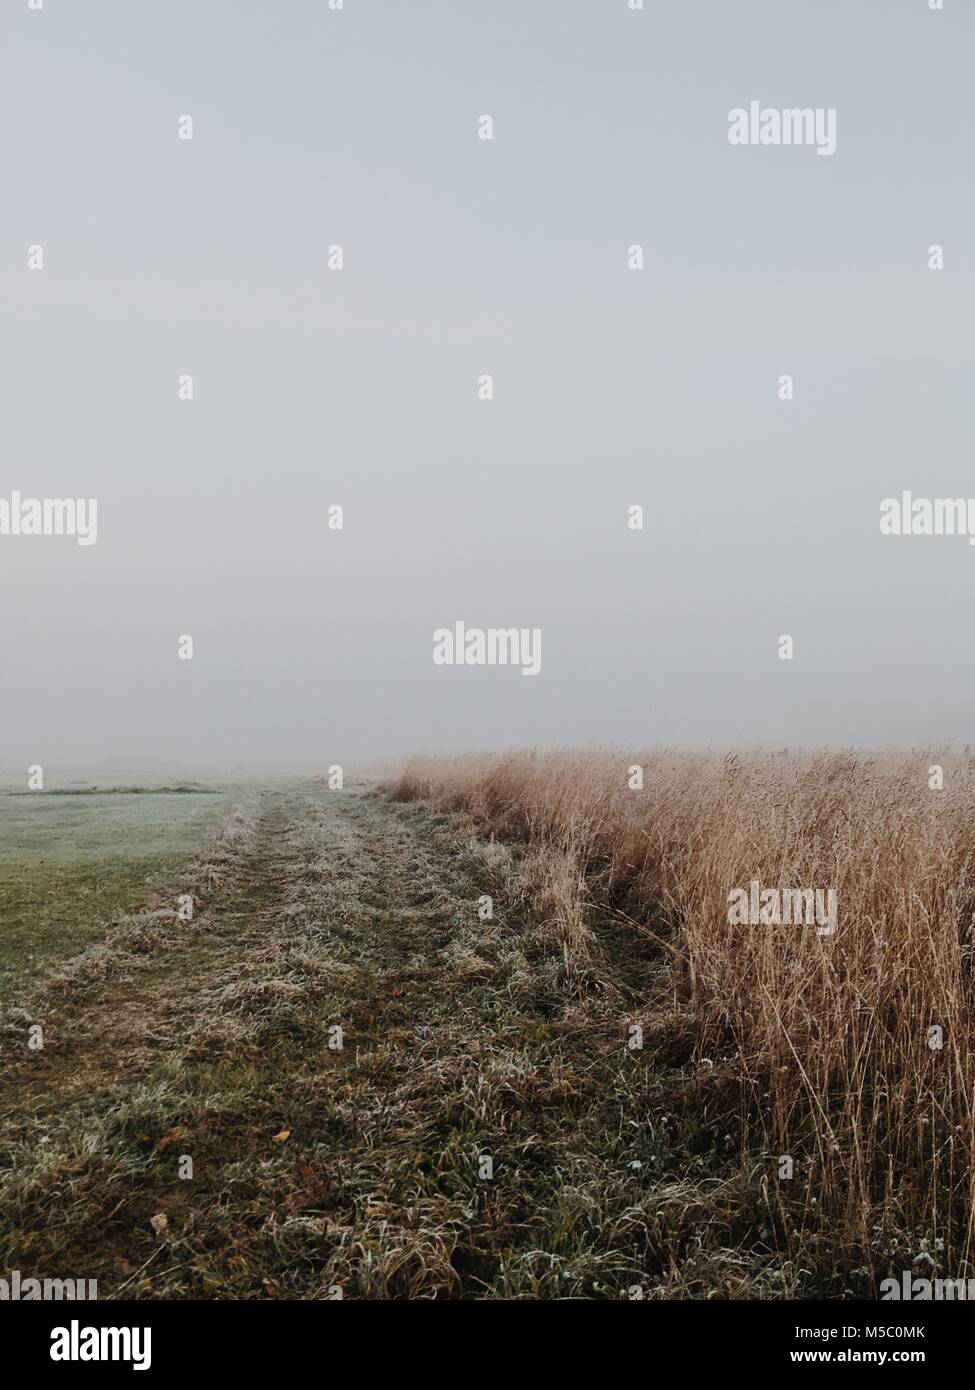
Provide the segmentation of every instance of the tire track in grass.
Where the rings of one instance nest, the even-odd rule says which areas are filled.
[[[496,845],[479,844],[447,818],[352,788],[339,792],[308,784],[264,796],[256,814],[215,865],[197,864],[190,874],[199,885],[212,878],[203,910],[188,930],[165,918],[111,935],[106,950],[51,982],[31,1006],[49,1009],[56,1041],[42,1063],[20,1056],[0,1082],[0,1232],[0,1260],[27,1273],[98,1278],[100,1297],[329,1298],[618,1297],[628,1285],[661,1278],[681,1240],[676,1221],[659,1218],[654,1182],[667,1157],[665,1140],[645,1124],[657,1097],[653,1070],[626,1052],[624,1019],[611,989],[569,998],[560,986],[563,961],[557,928],[526,911],[513,856]],[[482,921],[477,900],[485,891],[497,897],[495,917]],[[178,1176],[184,1157],[192,1158],[192,1180]]]

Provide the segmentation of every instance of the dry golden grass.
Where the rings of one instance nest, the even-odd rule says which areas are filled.
[[[740,1145],[742,1170],[759,1183],[780,1244],[798,1254],[817,1237],[845,1262],[860,1259],[876,1267],[895,1245],[961,1276],[972,1253],[973,1094],[972,973],[973,860],[975,848],[975,756],[910,753],[817,752],[693,753],[520,753],[412,760],[389,786],[394,796],[464,812],[500,839],[522,843],[538,904],[562,932],[566,985],[585,989],[599,922],[623,915],[658,936],[670,967],[675,1002],[693,1018],[695,1076],[712,1071],[698,1102],[722,1113]],[[821,936],[810,926],[737,926],[728,923],[728,894],[754,879],[765,887],[837,889],[839,922],[835,934]],[[629,790],[626,769],[636,763],[644,768],[644,790]],[[929,789],[929,765],[945,763],[945,788]],[[795,1159],[795,1178],[779,1180],[779,1155]],[[942,1029],[943,1047],[929,1045],[932,1027]]]

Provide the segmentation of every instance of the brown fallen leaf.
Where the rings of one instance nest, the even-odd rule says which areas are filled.
[[[164,1213],[160,1213],[153,1215],[150,1219],[150,1224],[157,1235],[161,1234],[168,1227],[168,1216]]]
[[[309,1166],[302,1166],[297,1169],[297,1173],[300,1179],[305,1182],[309,1182],[315,1179],[315,1170]]]
[[[113,1263],[116,1270],[121,1274],[128,1276],[134,1272],[134,1268],[127,1259],[121,1256],[116,1256]]]
[[[290,1136],[291,1132],[290,1128],[285,1127],[272,1137],[272,1142],[281,1143],[285,1142]]]
[[[156,1152],[163,1154],[169,1145],[178,1141],[184,1136],[184,1128],[180,1126],[176,1126],[166,1131],[157,1141],[155,1145]]]

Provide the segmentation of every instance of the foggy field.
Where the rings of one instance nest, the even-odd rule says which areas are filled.
[[[221,792],[4,797],[6,875],[2,927],[9,990],[0,1019],[0,1263],[28,1274],[51,1270],[98,1281],[99,1297],[476,1298],[873,1297],[889,1271],[963,1269],[970,1255],[971,760],[957,757],[932,790],[929,756],[590,754],[415,760],[387,785],[330,790],[322,780]],[[778,889],[836,890],[836,921],[729,922],[729,895],[755,880]],[[174,910],[191,897],[191,922]]]
[[[287,5],[221,0],[18,0],[4,7],[4,230],[0,242],[5,469],[0,498],[4,718],[0,725],[0,1302],[38,1304],[3,1323],[25,1360],[121,1363],[182,1379],[198,1344],[223,1378],[280,1379],[321,1356],[323,1302],[625,1302],[638,1356],[665,1348],[688,1378],[812,1363],[922,1364],[935,1375],[967,1352],[965,1313],[927,1305],[975,1301],[975,653],[958,619],[975,572],[972,181],[975,0],[684,0],[290,0]]]

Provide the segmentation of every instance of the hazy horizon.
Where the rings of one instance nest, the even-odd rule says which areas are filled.
[[[630,11],[625,0],[386,3],[207,4],[134,5],[115,0],[28,10],[26,0],[6,14],[6,195],[0,244],[7,465],[0,496],[98,498],[98,543],[83,547],[67,536],[0,536],[4,678],[0,767],[297,770],[374,765],[414,752],[537,746],[896,746],[975,742],[975,653],[959,640],[953,599],[975,584],[975,550],[960,536],[881,536],[879,504],[889,496],[969,497],[973,294],[970,68],[975,12],[916,0],[727,6],[714,0]],[[433,631],[455,624],[542,630],[542,671],[433,665]],[[836,108],[836,151],[730,145],[728,113],[756,99],[769,107]],[[494,400],[476,398],[481,374],[494,376]],[[644,270],[627,269],[630,245],[644,246]],[[944,270],[928,270],[930,245],[944,246]],[[794,377],[795,399],[778,399],[779,375]],[[630,505],[644,507],[644,530],[627,529]],[[193,635],[193,661],[177,659],[180,635]],[[795,639],[794,660],[778,659],[780,634]],[[194,378],[193,401],[176,399],[183,373]],[[482,114],[494,117],[494,140],[477,139]],[[32,245],[43,245],[43,271],[26,269]],[[327,268],[332,244],[344,247],[343,270]],[[177,138],[181,115],[193,116],[193,140]],[[344,507],[344,530],[328,529],[333,504]]]

